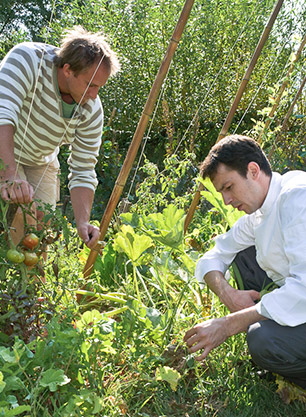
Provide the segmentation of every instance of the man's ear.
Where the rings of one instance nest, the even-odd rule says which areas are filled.
[[[259,176],[260,172],[260,168],[258,164],[256,162],[252,161],[248,163],[248,172],[251,178],[253,179],[257,179]]]
[[[66,63],[65,63],[62,68],[64,76],[67,78],[69,78],[73,73],[71,69],[70,68],[70,64]]]

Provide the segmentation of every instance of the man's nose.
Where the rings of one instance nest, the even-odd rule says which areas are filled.
[[[92,99],[96,99],[97,95],[98,95],[99,87],[91,87],[89,90],[89,94]]]
[[[232,200],[231,196],[227,193],[222,193],[223,200],[225,205],[227,205],[231,204]]]

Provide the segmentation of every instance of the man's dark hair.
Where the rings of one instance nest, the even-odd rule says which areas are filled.
[[[99,32],[95,33],[88,32],[80,26],[76,26],[72,29],[66,31],[60,47],[56,52],[54,59],[55,67],[62,68],[67,62],[70,66],[70,68],[76,76],[90,68],[94,64],[100,61],[107,69],[110,73],[111,76],[117,73],[120,69],[120,65],[116,54],[110,47],[106,41],[103,34]]]
[[[246,177],[247,175],[248,164],[251,162],[256,162],[260,168],[267,176],[271,177],[272,173],[270,164],[260,146],[256,141],[249,137],[241,135],[229,135],[214,145],[200,167],[200,173],[203,178],[210,177],[208,178],[213,179],[218,170],[219,162],[225,165],[229,168],[238,172],[241,176]]]

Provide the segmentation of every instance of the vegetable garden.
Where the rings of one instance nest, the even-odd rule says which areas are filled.
[[[306,408],[304,401],[295,401],[297,392],[289,392],[281,399],[277,392],[284,382],[260,371],[250,360],[244,334],[233,337],[211,353],[203,363],[197,363],[182,341],[185,331],[202,320],[227,314],[226,309],[208,289],[200,289],[193,275],[197,259],[213,245],[213,237],[226,231],[241,214],[224,205],[221,197],[206,180],[203,186],[202,196],[186,234],[184,230],[186,215],[200,182],[197,176],[197,166],[216,140],[244,73],[274,5],[274,1],[213,1],[196,1],[164,83],[138,161],[133,167],[127,182],[130,186],[114,213],[92,273],[85,280],[83,271],[91,251],[78,238],[67,194],[67,149],[61,149],[61,200],[56,210],[44,206],[45,217],[40,224],[34,225],[30,206],[20,206],[26,224],[25,237],[19,242],[13,244],[11,222],[16,208],[0,200],[0,416],[63,417],[74,416],[135,417],[190,416],[304,416]],[[63,29],[80,23],[90,31],[103,30],[118,53],[122,64],[122,71],[100,92],[106,119],[97,169],[99,182],[92,213],[92,221],[99,224],[172,32],[183,5],[183,1],[113,1],[60,0],[35,2],[12,2],[15,18],[7,10],[8,0],[0,6],[2,27],[0,52],[2,56],[17,42],[34,39],[57,45]],[[232,122],[230,132],[245,133],[261,141],[274,170],[306,169],[305,108],[303,92],[297,97],[304,75],[303,47],[298,60],[295,55],[303,41],[306,15],[301,2],[292,5],[285,1]],[[37,23],[31,14],[34,7],[41,20]],[[287,113],[296,96],[292,113]],[[275,103],[278,111],[270,115]]]

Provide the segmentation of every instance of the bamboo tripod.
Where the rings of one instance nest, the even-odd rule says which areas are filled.
[[[172,59],[176,50],[193,5],[194,0],[186,0],[177,24],[174,30],[165,55],[155,79],[145,105],[122,167],[117,179],[103,216],[100,225],[100,231],[99,242],[96,246],[90,253],[83,271],[84,278],[87,278],[91,275],[95,261],[102,248],[102,242],[105,236],[112,217],[121,195],[136,156],[155,104],[163,82],[166,76]]]
[[[245,73],[238,90],[229,112],[218,137],[216,143],[227,135],[228,130],[238,106],[242,96],[252,73],[263,48],[266,42],[279,12],[284,0],[278,0],[263,31],[252,58],[250,63]],[[186,216],[184,227],[184,232],[186,232],[195,212],[196,208],[199,203],[201,195],[201,191],[205,190],[201,182],[194,196],[194,197]]]

